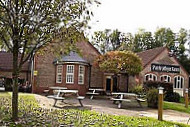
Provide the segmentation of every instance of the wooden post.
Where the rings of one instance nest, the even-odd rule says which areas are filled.
[[[163,92],[164,88],[163,87],[159,87],[158,90],[159,90],[158,97],[158,120],[162,121],[163,119]]]
[[[189,105],[188,98],[188,89],[186,87],[185,92],[185,107],[188,108],[188,103]]]

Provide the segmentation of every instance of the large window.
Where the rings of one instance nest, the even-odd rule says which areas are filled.
[[[62,72],[63,70],[62,65],[57,65],[57,72],[56,79],[56,83],[62,83]]]
[[[161,77],[160,75],[160,80],[163,82],[171,82],[171,77],[168,75],[162,75]]]
[[[154,74],[153,74],[149,73],[151,74],[146,74],[145,77],[145,81],[157,81],[157,76]]]
[[[78,80],[78,84],[84,84],[84,79],[85,67],[81,65],[79,65],[79,69]]]
[[[66,76],[66,83],[70,83],[70,84],[74,83],[74,65],[67,65]]]
[[[177,89],[182,89],[184,85],[184,78],[181,76],[175,76],[174,79],[174,88]]]

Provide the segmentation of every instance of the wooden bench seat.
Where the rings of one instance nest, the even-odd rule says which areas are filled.
[[[131,100],[127,99],[114,98],[112,98],[109,100],[116,101],[122,101],[131,102]]]
[[[91,95],[90,99],[93,99],[94,94],[95,95],[99,95],[100,93],[91,92],[87,92],[86,95]]]
[[[138,98],[136,98],[136,100],[142,102],[146,102],[146,99]]]
[[[58,100],[62,100],[62,101],[66,99],[64,97],[60,97],[56,95],[50,95],[46,97],[51,98],[55,100],[55,101],[53,106],[55,107]]]
[[[99,95],[100,93],[87,92],[86,94],[89,95]]]

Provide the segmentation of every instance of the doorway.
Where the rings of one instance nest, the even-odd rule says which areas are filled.
[[[107,92],[111,92],[111,79],[110,78],[106,78],[106,90]]]
[[[117,77],[113,77],[113,92],[118,92],[117,81]]]

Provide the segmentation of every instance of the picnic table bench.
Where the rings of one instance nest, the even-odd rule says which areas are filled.
[[[90,95],[91,96],[90,99],[93,99],[94,95],[99,95],[101,94],[99,93],[104,91],[104,89],[99,89],[91,88],[90,87],[89,92],[86,93],[86,95]]]
[[[109,100],[113,101],[113,102],[115,105],[117,101],[118,103],[118,108],[121,108],[121,105],[123,101],[128,102],[136,101],[139,105],[141,107],[142,107],[141,102],[145,102],[147,100],[145,99],[139,98],[138,95],[137,95],[133,93],[124,93],[121,92],[117,93],[112,93],[112,95],[116,95],[116,97],[113,97]],[[130,99],[128,98],[129,99],[123,97],[125,96],[132,97]]]
[[[58,100],[61,100],[63,103],[66,98],[60,95],[64,94],[63,95],[67,93],[74,93],[78,96],[75,98],[77,98],[81,106],[82,107],[83,107],[82,100],[84,100],[85,97],[83,96],[79,96],[78,94],[78,90],[69,90],[67,89],[63,90],[58,90],[58,91],[56,95],[50,95],[46,97],[51,98],[55,100],[53,107],[54,106],[55,107]]]

